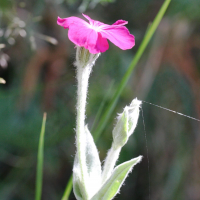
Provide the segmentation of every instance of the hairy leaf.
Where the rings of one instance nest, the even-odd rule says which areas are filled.
[[[96,195],[93,196],[91,200],[109,200],[113,199],[118,192],[119,192],[120,188],[125,180],[128,174],[136,164],[140,162],[142,158],[142,156],[138,156],[140,157],[135,158],[121,164],[115,168],[111,176],[105,183],[101,188]]]

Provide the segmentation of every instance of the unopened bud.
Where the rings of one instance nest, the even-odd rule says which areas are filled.
[[[126,106],[124,109],[123,113],[121,113],[118,117],[117,122],[113,130],[113,143],[115,148],[118,148],[123,146],[127,143],[128,139],[135,129],[138,121],[139,115],[139,110],[141,103],[142,102],[136,99],[138,98],[136,98],[131,102],[130,106]]]

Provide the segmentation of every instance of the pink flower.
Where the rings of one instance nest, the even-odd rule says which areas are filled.
[[[89,50],[90,53],[95,54],[108,50],[109,46],[107,39],[111,41],[114,44],[123,50],[130,49],[135,45],[135,41],[134,36],[130,34],[128,30],[124,25],[128,23],[127,21],[121,20],[116,21],[114,24],[110,25],[105,24],[101,22],[93,20],[88,16],[83,14],[84,17],[89,20],[89,23],[77,17],[72,17],[61,19],[63,18],[58,17],[57,22],[58,25],[62,26],[66,29],[67,28],[69,29],[68,34],[69,39],[75,44],[79,46],[83,47]]]

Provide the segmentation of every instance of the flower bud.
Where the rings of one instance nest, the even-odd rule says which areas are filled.
[[[124,109],[123,113],[119,114],[116,125],[115,126],[113,130],[113,144],[115,148],[120,148],[124,146],[127,143],[128,139],[135,129],[138,121],[139,113],[139,108],[141,104],[141,101],[137,100],[137,98],[136,98],[131,102],[130,106],[126,106]]]

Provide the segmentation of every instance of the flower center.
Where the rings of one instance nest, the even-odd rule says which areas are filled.
[[[93,24],[89,24],[89,28],[90,28],[96,31],[96,32],[100,32],[101,31],[101,27],[97,25]]]
[[[98,32],[102,31],[103,27],[103,24],[101,22],[95,21],[90,21],[88,25],[89,28],[94,30],[94,31]]]

